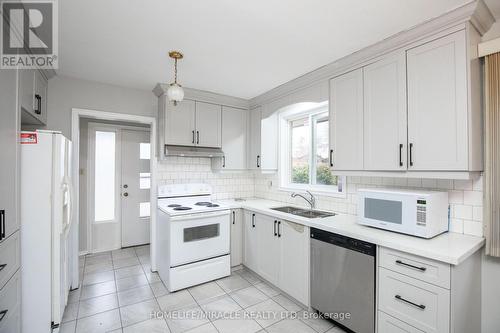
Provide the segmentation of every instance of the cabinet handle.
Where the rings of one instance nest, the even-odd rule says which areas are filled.
[[[233,222],[233,226],[235,223],[235,211],[232,211]]]
[[[400,260],[396,260],[395,263],[399,265],[401,265],[412,268],[416,269],[420,271],[424,272],[426,271],[426,267],[421,267],[409,264],[404,262]]]
[[[405,303],[416,307],[422,309],[420,310],[425,310],[426,306],[421,304],[417,304],[406,299],[399,295],[395,295],[394,297],[398,300],[399,300]]]
[[[330,150],[329,159],[330,163],[330,167],[333,167],[333,149]]]
[[[276,236],[281,237],[281,233],[280,229],[281,221],[278,221],[278,235]]]
[[[41,114],[41,99],[42,99],[40,95],[39,94],[35,94],[35,98],[37,101],[37,108],[33,111],[37,114]]]
[[[196,143],[195,142],[195,132],[196,131],[192,130],[192,144]]]
[[[278,234],[276,230],[277,222],[277,220],[274,220],[274,229],[273,227],[274,232],[274,236],[277,236]]]
[[[199,131],[196,131],[197,135],[197,144],[199,144],[200,140],[200,138]]]
[[[403,144],[399,144],[399,166],[403,166],[402,158],[402,154]]]
[[[260,168],[260,155],[257,155],[257,160],[256,158],[257,162],[257,168]]]
[[[252,227],[255,228],[255,214],[252,214]]]
[[[0,322],[3,320],[8,311],[7,309],[0,312]]]
[[[413,166],[412,149],[413,151],[413,143],[410,143],[409,146],[409,160],[410,160],[409,162],[410,166]]]
[[[0,271],[1,271],[8,265],[6,264],[1,264],[0,267]]]
[[[0,240],[4,238],[5,238],[5,228],[6,230],[5,223],[5,210],[0,210]]]
[[[223,163],[222,167],[225,168],[226,164],[226,159],[224,155],[223,158]]]

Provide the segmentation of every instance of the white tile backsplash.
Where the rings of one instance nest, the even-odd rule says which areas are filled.
[[[347,178],[345,186],[346,194],[340,197],[317,195],[317,208],[355,215],[357,214],[357,189],[365,187],[384,187],[417,188],[436,190],[448,190],[451,215],[450,230],[454,232],[483,236],[483,213],[483,176],[473,180],[459,180],[437,179],[366,177],[351,176]],[[207,183],[213,186],[215,199],[247,198],[256,197],[279,201],[303,206],[305,202],[300,198],[290,198],[290,192],[279,190],[279,178],[277,174],[265,174],[249,171],[233,173],[227,172],[213,172],[211,166],[211,160],[207,158],[173,157],[168,157],[158,164],[159,184],[190,183]]]

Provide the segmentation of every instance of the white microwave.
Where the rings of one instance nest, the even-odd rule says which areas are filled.
[[[436,191],[422,191],[373,188],[375,189],[358,189],[358,223],[364,225],[424,238],[431,238],[448,230],[448,193]]]

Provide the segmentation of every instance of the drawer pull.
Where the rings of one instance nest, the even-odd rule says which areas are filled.
[[[1,264],[0,267],[0,271],[1,271],[8,265],[6,264]]]
[[[0,312],[0,322],[3,320],[6,315],[8,311],[7,309]]]
[[[412,268],[416,269],[420,271],[424,272],[426,271],[426,267],[421,267],[409,264],[404,262],[400,260],[396,260],[395,263],[399,265],[401,265]]]
[[[422,309],[420,310],[425,310],[426,306],[421,304],[417,304],[408,300],[407,300],[399,295],[395,295],[395,297],[396,299],[408,304],[416,307]]]

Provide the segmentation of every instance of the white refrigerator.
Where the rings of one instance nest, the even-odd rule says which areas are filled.
[[[22,332],[57,332],[60,325],[70,289],[78,288],[78,256],[77,225],[73,222],[72,200],[73,188],[71,180],[71,142],[59,132],[38,130],[34,132],[21,132],[21,265],[22,287]]]

